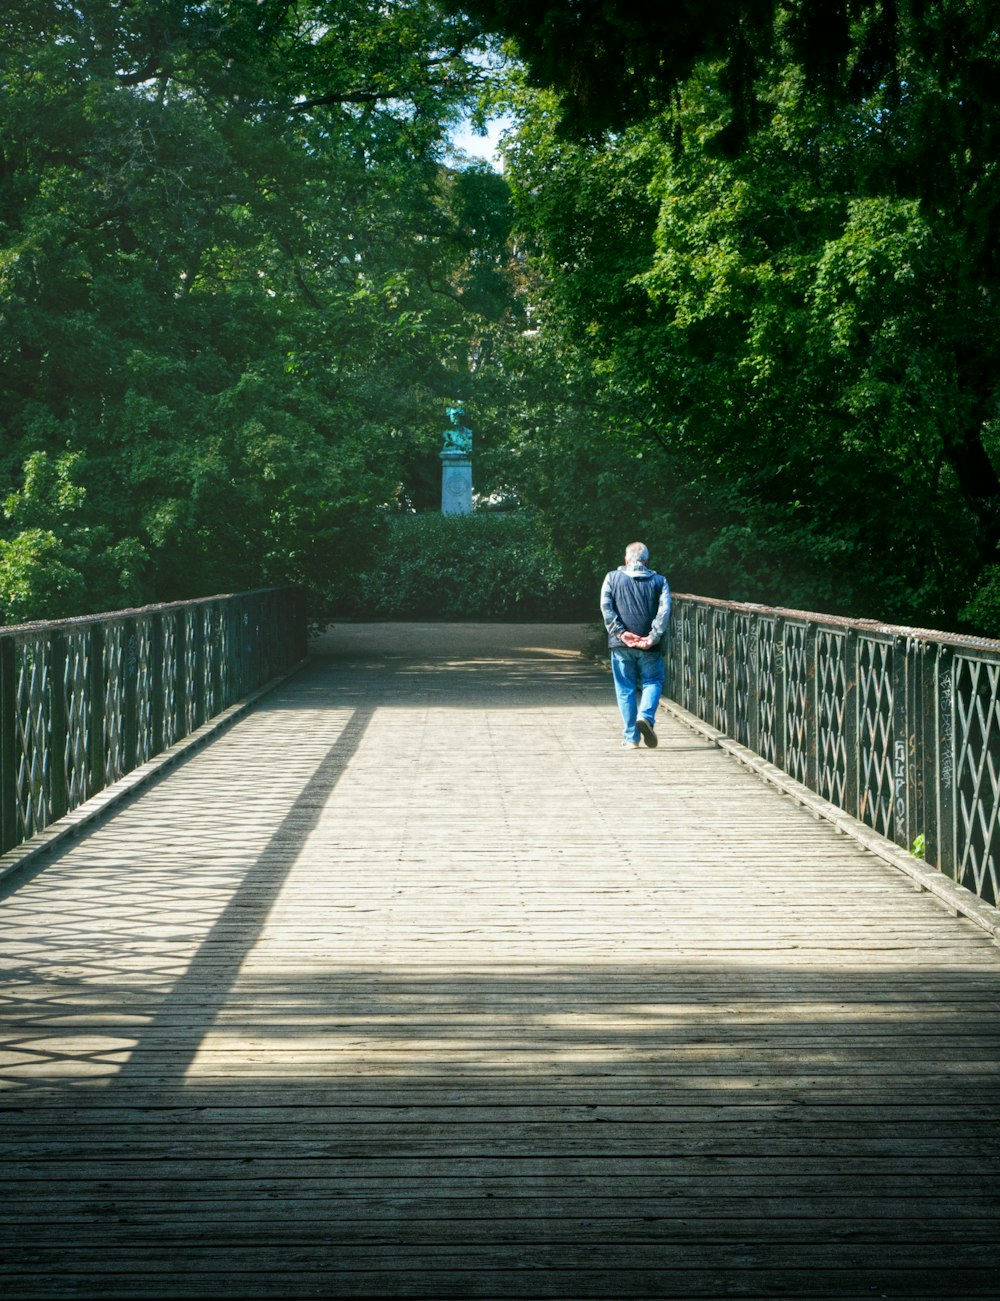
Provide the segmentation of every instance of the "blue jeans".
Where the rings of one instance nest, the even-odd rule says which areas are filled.
[[[626,741],[639,742],[640,734],[636,725],[639,715],[653,725],[665,678],[665,665],[660,650],[647,651],[622,648],[611,650],[611,667],[618,704],[624,723],[624,737]]]

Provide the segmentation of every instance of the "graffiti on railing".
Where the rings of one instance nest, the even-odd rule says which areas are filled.
[[[906,800],[907,767],[906,760],[906,743],[900,739],[896,739],[894,743],[894,777],[895,815],[899,826],[905,824],[907,807]]]
[[[940,691],[941,707],[938,720],[941,739],[940,766],[940,778],[942,788],[950,791],[953,783],[953,685],[951,676],[947,675],[940,680]]]
[[[129,676],[136,674],[138,667],[138,641],[137,636],[133,635],[128,638],[126,651],[125,670]]]

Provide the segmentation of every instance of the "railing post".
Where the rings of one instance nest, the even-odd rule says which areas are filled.
[[[309,651],[308,612],[308,594],[305,587],[300,586],[295,589],[293,606],[297,632],[297,643],[295,649],[295,663],[301,662],[307,659]]]
[[[737,705],[738,695],[738,671],[736,649],[736,617],[733,611],[727,608],[725,612],[725,652],[727,663],[726,686],[726,711],[727,735],[735,740],[738,736]]]
[[[237,699],[249,693],[248,652],[247,630],[249,622],[246,597],[241,597],[234,605],[234,643],[236,658],[234,691]]]
[[[195,631],[194,654],[195,704],[195,727],[201,726],[206,721],[209,703],[208,699],[209,685],[208,674],[206,670],[206,656],[211,654],[206,635],[206,614],[210,619],[210,606],[202,603],[196,607],[194,625]]]
[[[164,749],[164,718],[165,708],[164,656],[165,652],[164,613],[156,612],[150,617],[149,643],[150,651],[149,680],[150,702],[151,750],[154,755]]]
[[[786,621],[780,616],[775,618],[774,631],[774,641],[772,657],[774,677],[774,689],[773,712],[774,716],[773,755],[773,763],[780,769],[785,769],[786,739],[786,678],[785,653]]]
[[[87,786],[88,795],[95,795],[105,786],[107,763],[105,745],[106,712],[105,653],[105,632],[103,624],[96,622],[89,629],[88,685],[89,707],[88,711],[89,725],[87,765],[88,765]]]
[[[123,665],[122,699],[123,721],[123,748],[122,769],[125,774],[134,769],[138,761],[138,706],[137,695],[138,673],[138,645],[137,622],[135,618],[128,618],[123,621],[122,630],[124,656]]]
[[[291,645],[287,620],[288,607],[286,601],[277,593],[271,602],[272,618],[272,634],[271,638],[272,648],[270,677],[274,676],[288,667],[290,660],[290,649]]]
[[[804,658],[806,669],[806,686],[804,706],[805,714],[803,731],[805,755],[805,784],[812,790],[818,790],[819,758],[818,698],[819,682],[818,661],[818,634],[816,624],[809,622],[804,633]]]
[[[221,710],[222,678],[222,658],[224,643],[222,632],[222,607],[220,602],[214,601],[205,607],[210,630],[207,645],[208,662],[206,688],[206,717],[212,717]]]
[[[262,594],[256,602],[256,652],[257,668],[256,675],[257,685],[260,686],[270,678],[271,634],[271,608],[266,596]]]
[[[892,666],[891,671],[892,697],[892,815],[891,838],[904,849],[911,846],[910,824],[911,808],[909,796],[909,785],[911,737],[910,721],[908,717],[908,680],[910,676],[908,649],[905,638],[897,635],[892,638]]]
[[[957,875],[956,848],[956,737],[954,713],[954,651],[950,646],[940,645],[936,656],[935,693],[936,720],[935,733],[938,743],[937,821],[933,850],[929,847],[927,853],[929,861],[936,862],[942,872],[954,880]]]
[[[858,683],[859,677],[859,638],[857,630],[850,628],[845,635],[845,696],[843,704],[844,749],[845,755],[844,810],[856,818],[860,818],[860,772]]]
[[[707,658],[706,671],[706,721],[710,726],[717,727],[718,710],[717,705],[717,686],[718,668],[716,652],[715,627],[717,610],[711,607],[706,607],[705,653]]]
[[[234,636],[236,624],[234,613],[234,597],[219,603],[220,617],[220,642],[222,654],[221,695],[218,704],[220,711],[228,708],[236,698],[234,693],[236,644]]]
[[[933,752],[934,734],[931,729],[933,721],[933,700],[927,691],[928,665],[930,648],[927,643],[912,640],[908,654],[910,668],[907,708],[910,725],[908,735],[909,804],[910,808],[909,843],[911,850],[917,836],[923,837],[923,852],[925,856],[929,824],[932,820],[926,796],[928,790],[933,790],[933,777],[930,784],[925,778],[929,751]],[[928,718],[928,703],[932,712]]]
[[[14,636],[0,636],[0,853],[15,847],[18,841],[17,814],[17,706],[16,649]]]
[[[173,706],[173,737],[175,742],[183,738],[187,733],[187,610],[182,607],[174,612],[174,659]]]
[[[246,600],[242,597],[234,601],[232,609],[233,621],[232,629],[233,679],[232,691],[234,701],[248,694],[246,664],[246,651],[244,622],[246,618]]]
[[[52,821],[66,814],[68,806],[66,755],[67,722],[65,673],[66,669],[66,636],[58,629],[50,635],[49,717],[49,761],[48,765],[49,787],[48,809]]]
[[[761,662],[760,641],[762,622],[754,610],[748,617],[747,654],[746,674],[747,678],[747,716],[746,720],[747,740],[747,747],[755,753],[760,753],[760,708],[759,703]]]
[[[245,626],[245,635],[248,648],[248,662],[250,670],[250,677],[249,684],[250,690],[255,690],[262,684],[261,665],[261,598],[256,595],[248,602],[248,621]]]
[[[193,692],[192,731],[205,721],[205,659],[204,608],[200,603],[194,606],[194,615],[192,623],[192,662]]]
[[[686,619],[687,633],[685,639],[685,648],[686,662],[684,679],[685,683],[685,696],[684,707],[694,714],[698,714],[697,700],[698,690],[697,682],[698,672],[697,621],[697,607],[692,603],[688,603],[686,609]]]
[[[266,639],[267,653],[267,666],[264,680],[270,680],[279,671],[283,657],[282,651],[281,620],[279,603],[274,593],[269,593],[266,598],[267,624],[267,635]]]

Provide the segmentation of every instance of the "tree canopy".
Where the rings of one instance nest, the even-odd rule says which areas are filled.
[[[569,474],[587,465],[571,494],[577,502],[601,495],[594,467],[611,462],[634,521],[658,537],[686,582],[717,594],[955,626],[962,618],[1000,633],[995,597],[1000,511],[997,435],[1000,182],[996,171],[1000,40],[989,6],[964,0],[833,8],[838,33],[820,37],[831,16],[811,4],[718,9],[694,48],[685,7],[631,20],[625,6],[550,5],[537,12],[513,5],[533,34],[511,22],[533,81],[548,80],[548,91],[525,86],[508,170],[548,332],[585,380],[594,420],[578,424],[579,458],[554,434],[553,453]],[[597,115],[567,56],[557,68],[544,61],[559,59],[558,21],[614,25],[620,43],[583,40],[611,100]],[[753,53],[751,82],[743,86],[733,71],[744,36]],[[660,88],[645,98],[616,99],[616,79],[626,87]],[[491,24],[509,10],[483,8]]]
[[[171,598],[293,577],[321,585],[365,541],[375,507],[421,491],[411,469],[429,451],[447,399],[466,395],[492,322],[512,308],[502,274],[511,209],[503,182],[487,167],[444,167],[447,129],[477,97],[485,79],[481,35],[469,21],[422,2],[191,0],[11,0],[0,18],[0,407],[9,529],[0,556],[7,620],[148,598]]]
[[[436,508],[440,422],[447,401],[465,398],[477,433],[476,485],[485,501],[524,507],[582,595],[631,536],[644,536],[677,585],[717,595],[1000,633],[1000,450],[997,443],[1000,304],[1000,32],[986,0],[736,0],[640,9],[621,0],[389,0],[376,7],[353,0],[10,0],[0,17],[0,413],[5,526],[0,532],[0,603],[8,620],[297,578],[335,602],[392,513]],[[462,116],[510,113],[505,173],[448,158],[448,131]]]

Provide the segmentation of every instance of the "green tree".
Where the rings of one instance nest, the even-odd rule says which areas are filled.
[[[781,10],[755,45],[752,107],[734,89],[732,54],[671,79],[659,111],[628,110],[631,123],[600,140],[568,136],[551,93],[521,94],[522,124],[508,163],[523,232],[536,268],[536,313],[562,353],[572,341],[594,402],[618,412],[614,436],[587,440],[600,463],[601,447],[628,484],[632,518],[665,517],[686,573],[721,594],[953,625],[978,580],[994,573],[1000,505],[996,468],[998,245],[995,152],[997,38],[984,6],[949,1],[932,12],[906,5],[884,40],[878,36],[881,8],[861,6],[821,80],[811,76],[803,13]]]
[[[121,559],[117,599],[176,597],[293,578],[322,589],[364,551],[382,505],[394,503],[437,432],[445,400],[466,387],[491,316],[506,311],[497,269],[505,233],[497,188],[489,178],[453,176],[443,164],[447,128],[479,94],[489,76],[474,26],[421,0],[372,7],[357,0],[314,0],[294,6],[278,0],[147,0],[120,7],[93,0],[11,0],[0,20],[0,416],[3,482],[14,492],[38,452],[55,465],[72,454],[82,497],[72,527],[108,531],[101,553]],[[94,601],[92,566],[79,561],[80,582],[51,587],[51,615],[78,611]],[[34,524],[69,546],[67,520],[51,510]]]

